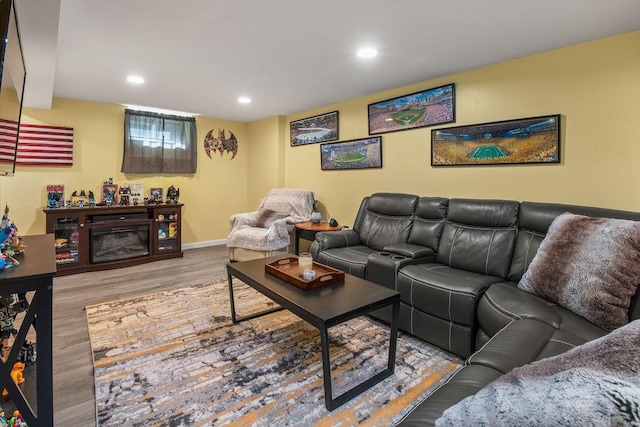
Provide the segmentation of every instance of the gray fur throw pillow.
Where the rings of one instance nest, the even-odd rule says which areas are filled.
[[[518,287],[556,303],[582,316],[593,323],[607,330],[612,330],[628,323],[631,298],[636,293],[640,280],[640,222],[627,220],[591,217],[566,213],[559,216],[553,221],[532,262],[520,281]]]
[[[261,209],[253,219],[250,224],[253,227],[264,228],[268,228],[277,220],[285,218],[290,215],[277,212],[273,210],[269,209]]]

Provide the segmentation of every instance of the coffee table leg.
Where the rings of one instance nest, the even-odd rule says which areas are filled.
[[[400,301],[398,300],[393,303],[391,322],[390,329],[390,336],[388,360],[388,369],[392,375],[395,369],[396,350],[397,346],[398,328],[399,311],[400,305]]]
[[[235,307],[233,288],[232,280],[232,276],[229,272],[228,275],[228,285],[230,300],[231,316],[232,322],[233,324],[237,323]]]
[[[332,392],[332,386],[328,331],[326,327],[319,328],[321,339],[323,371],[323,377],[325,400],[325,405],[328,410],[332,411],[363,392],[380,382],[394,373],[397,343],[398,329],[398,322],[400,302],[399,299],[392,304],[392,321],[390,327],[390,338],[388,352],[388,361],[387,368],[379,372],[366,380],[340,395],[334,398]]]
[[[231,271],[228,266],[228,286],[230,299],[231,317],[232,323],[235,324],[243,321],[253,319],[265,315],[279,311],[283,310],[284,307],[279,306],[269,309],[251,314],[244,316],[238,316],[235,309],[235,304],[233,286],[232,278],[233,278]]]
[[[332,393],[332,386],[331,371],[329,351],[329,340],[327,327],[320,329],[321,342],[322,354],[323,376],[325,403],[326,408],[331,411],[336,408]]]

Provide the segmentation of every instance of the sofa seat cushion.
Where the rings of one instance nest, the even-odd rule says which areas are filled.
[[[367,261],[370,255],[378,252],[378,251],[363,245],[348,246],[348,247],[328,249],[318,253],[316,261],[321,264],[327,265],[358,277],[362,278],[366,278],[366,269]]]
[[[477,364],[490,367],[506,374],[515,368],[536,360],[554,334],[555,329],[546,323],[530,319],[519,319],[511,322],[492,337],[486,344],[467,359],[467,364]]]
[[[416,309],[440,318],[459,324],[469,326],[475,325],[475,312],[478,299],[489,285],[504,280],[498,277],[475,273],[450,267],[437,263],[426,263],[406,266],[399,271],[397,281],[397,289],[401,294],[401,300]]]

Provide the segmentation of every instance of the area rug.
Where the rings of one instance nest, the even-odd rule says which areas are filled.
[[[95,370],[97,421],[98,426],[208,426],[212,425],[261,426],[338,426],[361,425],[392,426],[462,366],[460,360],[409,335],[399,333],[395,374],[333,411],[325,409],[319,331],[288,311],[280,311],[235,325],[231,323],[228,288],[226,280],[88,306],[86,310]],[[360,317],[329,329],[334,397],[387,366],[389,327],[366,317]],[[234,286],[237,313],[244,315],[275,306],[272,302],[243,283],[237,282]]]

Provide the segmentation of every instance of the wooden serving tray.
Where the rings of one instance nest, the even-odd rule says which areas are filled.
[[[281,279],[288,283],[305,290],[313,289],[335,283],[344,282],[345,273],[339,270],[320,264],[313,262],[312,267],[316,274],[314,279],[306,281],[298,271],[298,257],[289,257],[279,259],[265,265],[265,271]]]

